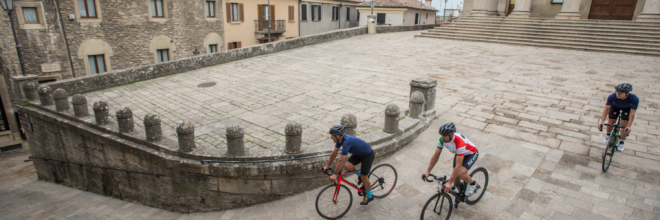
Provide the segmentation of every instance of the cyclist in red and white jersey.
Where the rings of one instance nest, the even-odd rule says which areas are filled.
[[[469,183],[466,190],[466,195],[472,195],[474,192],[476,187],[476,183],[467,172],[477,160],[478,156],[478,151],[475,145],[463,135],[459,133],[456,133],[456,128],[455,124],[450,122],[442,125],[439,130],[442,137],[439,140],[437,148],[431,160],[427,170],[423,175],[423,180],[427,177],[437,162],[441,153],[443,148],[447,148],[450,152],[455,153],[453,165],[454,169],[448,181],[445,186],[445,192],[448,192],[451,187],[451,182],[457,187],[460,179]]]

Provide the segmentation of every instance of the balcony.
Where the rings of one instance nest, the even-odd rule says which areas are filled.
[[[268,34],[268,29],[269,23],[271,28],[270,34],[281,34],[285,32],[286,30],[286,24],[285,20],[255,20],[255,33],[258,34]]]

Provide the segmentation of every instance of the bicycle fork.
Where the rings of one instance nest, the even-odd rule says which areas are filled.
[[[340,186],[341,185],[337,184],[335,190],[334,195],[333,193],[333,198],[332,200],[334,204],[337,204],[338,194],[340,190]]]

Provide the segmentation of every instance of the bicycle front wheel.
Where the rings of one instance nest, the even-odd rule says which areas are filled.
[[[609,168],[613,157],[614,152],[616,148],[616,143],[618,142],[617,138],[611,137],[606,148],[603,153],[602,171],[606,173]]]
[[[470,175],[477,185],[477,190],[476,188],[474,194],[471,195],[466,197],[465,202],[470,205],[476,204],[483,196],[487,188],[489,178],[488,173],[486,169],[482,167],[478,167],[480,168],[475,169]]]
[[[397,173],[395,169],[392,165],[388,164],[382,164],[375,167],[369,174],[369,180],[371,185],[372,195],[375,198],[382,198],[386,196],[393,190],[396,185],[398,177]]]
[[[452,211],[453,206],[451,198],[448,194],[442,194],[438,193],[433,196],[428,200],[423,209],[421,215],[421,220],[449,219]]]
[[[337,219],[342,217],[348,212],[351,207],[353,199],[350,191],[347,186],[341,185],[330,185],[321,190],[316,200],[316,209],[319,215],[324,218],[329,219]]]

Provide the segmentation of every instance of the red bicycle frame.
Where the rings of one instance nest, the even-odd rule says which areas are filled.
[[[353,171],[344,173],[339,175],[337,179],[335,191],[333,197],[333,201],[336,205],[337,201],[338,194],[340,187],[341,183],[343,182],[347,183],[347,185],[352,187],[358,191],[360,193],[364,193],[364,191],[352,183],[348,181],[347,181],[342,177],[350,173],[354,173],[360,170],[355,170]]]

